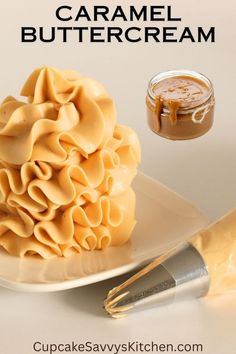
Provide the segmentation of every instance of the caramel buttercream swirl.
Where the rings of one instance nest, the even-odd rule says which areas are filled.
[[[38,212],[43,211],[49,207],[49,202],[56,208],[67,205],[73,201],[80,205],[89,202],[95,202],[100,195],[104,193],[111,195],[115,195],[122,192],[127,189],[136,173],[137,157],[134,148],[130,145],[121,145],[117,151],[106,148],[99,150],[87,159],[82,161],[79,165],[71,164],[59,169],[54,169],[48,163],[40,162],[27,162],[18,169],[10,167],[8,168],[4,167],[0,169],[0,202],[7,201],[9,205],[22,207],[30,211]]]
[[[78,164],[66,164],[66,166],[59,169],[54,169],[50,164],[40,161],[36,162],[28,162],[22,165],[19,169],[11,167],[7,167],[3,165],[0,169],[0,203],[6,202],[13,207],[19,206],[34,212],[39,212],[43,211],[49,207],[49,203],[57,208],[63,205],[67,205],[73,201],[80,205],[89,202],[95,202],[101,194],[106,193],[110,195],[114,195],[124,191],[130,184],[136,173],[136,167],[139,160],[139,146],[133,132],[129,129],[125,127],[119,126],[119,131],[122,131],[122,138],[125,134],[126,139],[120,139],[119,148],[115,151],[108,147],[91,154],[89,158],[82,161]],[[130,134],[130,138],[126,137]]]
[[[95,80],[89,78],[81,77],[76,71],[60,70],[53,68],[44,67],[34,71],[30,76],[24,85],[21,91],[21,95],[27,97],[29,102],[35,104],[39,104],[48,101],[55,102],[61,105],[71,102],[73,102],[79,112],[82,110],[82,112],[86,111],[87,115],[94,115],[92,121],[88,122],[85,118],[86,123],[90,123],[93,128],[93,131],[96,132],[96,128],[93,123],[98,120],[98,119],[92,109],[83,97],[81,100],[80,92],[84,91],[84,96],[91,100],[102,113],[105,124],[103,135],[98,131],[96,135],[100,135],[101,141],[101,145],[113,133],[116,120],[116,112],[114,103],[107,93],[103,86]],[[86,134],[87,128],[87,124],[82,132]]]
[[[129,237],[135,224],[134,214],[135,204],[135,198],[133,190],[129,189],[117,197],[102,196],[96,203],[88,205],[84,208],[77,205],[72,206],[63,211],[58,210],[53,220],[45,220],[38,222],[34,225],[33,221],[28,215],[23,212],[18,215],[9,215],[0,218],[0,244],[8,251],[16,255],[23,256],[30,252],[38,254],[44,258],[49,258],[55,256],[66,256],[65,252],[73,253],[78,252],[82,249],[86,250],[103,249],[111,245],[119,245],[125,243]],[[26,237],[28,242],[25,241]]]
[[[7,231],[9,230],[15,233],[21,237],[24,238],[30,237],[33,232],[34,228],[34,220],[28,215],[26,211],[21,209],[22,208],[18,208],[13,213],[13,211],[9,209],[7,213],[7,210],[3,211],[3,208],[0,212],[0,235],[2,235]]]
[[[23,104],[12,112],[11,103],[15,101],[8,101],[2,104],[0,111],[0,119],[5,122],[0,131],[0,159],[13,164],[22,164],[27,161],[32,160],[44,160],[48,162],[59,162],[67,159],[67,152],[62,143],[70,144],[86,157],[90,154],[94,152],[103,144],[105,132],[105,121],[102,112],[95,102],[89,98],[81,91],[80,97],[81,102],[80,107],[80,111],[78,111],[73,103],[69,103],[59,107],[52,102],[48,102],[37,105],[33,104]],[[11,115],[7,117],[9,110]]]
[[[137,166],[140,161],[140,145],[136,135],[132,129],[116,124],[116,115],[114,103],[100,84],[92,79],[84,78],[72,71],[62,71],[52,68],[42,68],[35,71],[26,82],[21,94],[28,97],[28,103],[21,102],[10,96],[5,99],[0,107],[0,245],[10,253],[19,256],[37,254],[44,258],[56,256],[67,256],[84,250],[103,249],[111,245],[120,245],[127,241],[135,224],[134,212],[135,208],[135,197],[130,185],[137,171]]]

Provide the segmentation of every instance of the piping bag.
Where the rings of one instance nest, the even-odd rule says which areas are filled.
[[[104,302],[105,309],[112,317],[117,318],[125,317],[128,312],[149,308],[171,303],[179,300],[195,298],[223,293],[231,290],[236,289],[236,208],[217,221],[192,237],[190,237],[188,242],[182,243],[171,249],[166,253],[157,258],[137,273],[132,276],[123,283],[112,289],[108,294]]]

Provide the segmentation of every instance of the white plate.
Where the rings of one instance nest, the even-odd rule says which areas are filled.
[[[130,242],[120,247],[110,248],[104,251],[85,252],[66,258],[58,258],[50,260],[46,260],[35,258],[25,258],[21,259],[10,255],[1,249],[0,253],[0,285],[18,291],[41,292],[57,291],[82,286],[100,281],[120,275],[132,270],[143,264],[148,260],[159,255],[182,240],[192,235],[206,225],[207,220],[205,216],[188,202],[158,182],[139,172],[133,184],[137,197],[137,223]]]

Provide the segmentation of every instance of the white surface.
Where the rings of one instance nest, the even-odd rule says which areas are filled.
[[[103,82],[114,97],[117,103],[120,122],[129,124],[137,130],[141,139],[143,154],[142,170],[156,178],[189,199],[213,220],[235,205],[236,193],[236,168],[235,155],[236,147],[235,90],[236,74],[235,57],[235,45],[236,31],[235,22],[236,4],[234,0],[229,0],[224,3],[213,0],[204,1],[194,0],[169,0],[167,4],[173,4],[177,15],[183,16],[183,24],[189,26],[216,25],[216,44],[121,44],[117,45],[89,44],[79,45],[75,43],[39,45],[20,44],[20,25],[53,25],[55,5],[62,5],[62,0],[38,1],[26,0],[22,1],[8,0],[0,3],[0,41],[1,45],[0,96],[18,93],[21,83],[35,66],[45,64],[76,69]],[[192,301],[134,315],[122,321],[116,321],[106,317],[101,307],[101,303],[107,290],[119,282],[115,279],[83,288],[52,294],[21,294],[0,288],[0,352],[4,354],[32,354],[31,344],[37,340],[52,342],[69,342],[73,340],[109,342],[121,343],[130,339],[147,341],[153,339],[159,342],[204,343],[204,354],[235,354],[235,338],[236,294],[219,297],[210,300]],[[147,81],[157,72],[175,68],[187,68],[203,72],[213,81],[216,93],[216,110],[214,126],[208,134],[198,139],[185,142],[173,142],[159,138],[147,129],[144,100]],[[111,4],[111,1],[105,0],[101,4]],[[130,2],[122,0],[119,4],[127,4]],[[143,1],[136,0],[135,4],[143,4]],[[73,1],[74,6],[81,3]]]
[[[152,258],[162,254],[193,235],[207,224],[207,218],[199,211],[188,202],[156,181],[141,173],[138,173],[133,184],[136,194],[137,204],[136,215],[137,223],[130,241],[121,247],[111,247],[103,251],[85,252],[66,258],[57,258],[46,260],[31,257],[27,257],[22,259],[13,256],[0,249],[0,285],[15,290],[28,292],[50,292],[68,289],[83,286],[121,275],[135,269]]]

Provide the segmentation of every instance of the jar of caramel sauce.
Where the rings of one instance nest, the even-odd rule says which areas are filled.
[[[206,133],[211,127],[213,123],[215,100],[213,87],[211,81],[205,76],[197,72],[186,70],[174,70],[160,73],[153,77],[149,82],[146,100],[148,121],[149,126],[157,135],[174,140],[184,140],[198,137]]]

